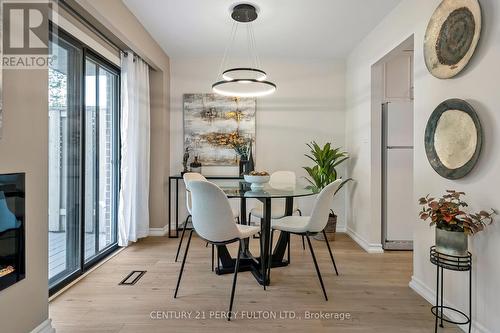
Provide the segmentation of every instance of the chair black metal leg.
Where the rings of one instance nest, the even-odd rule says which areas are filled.
[[[251,225],[251,213],[249,213],[248,216],[247,224],[250,225]]]
[[[180,235],[180,240],[178,246],[176,255],[175,260],[175,262],[177,262],[181,247],[183,240],[183,239],[186,229],[189,218],[192,215],[188,215],[185,221],[181,236]]]
[[[269,280],[270,281],[271,268],[272,264],[272,255],[273,243],[273,239],[274,229],[271,229],[270,242],[269,249],[269,253],[268,270],[267,277]]]
[[[220,247],[216,246],[216,256],[217,266],[217,270],[220,271],[220,267],[219,252],[219,248]]]
[[[182,263],[177,283],[176,288],[174,295],[174,298],[176,298],[183,272],[190,244],[192,236],[194,230],[191,230],[189,236],[185,252],[184,254]]]
[[[305,250],[305,239],[303,235],[302,236],[301,235],[302,239],[303,250]],[[302,211],[300,209],[296,209],[296,210],[299,214],[299,216],[302,216]]]
[[[211,269],[213,273],[214,270],[214,245],[212,244],[211,260]]]
[[[232,287],[228,317],[228,321],[232,320],[231,319],[233,304],[235,288],[237,280],[237,276],[239,268],[241,254],[243,251],[243,243],[240,239],[239,244],[238,253],[236,261],[234,275]]]
[[[329,244],[329,242],[325,231],[323,229],[323,235],[328,248],[331,259],[334,266],[335,271],[337,276],[339,275],[337,268],[331,248]]]
[[[237,224],[241,224],[240,221],[239,215],[238,217],[236,217]]]
[[[309,246],[314,263],[319,280],[323,291],[324,296],[326,301],[328,301],[328,299],[324,285],[319,268],[310,239],[309,234],[306,234],[307,241]]]
[[[288,262],[290,265],[291,261],[291,256],[290,252],[291,248],[291,235],[289,232],[287,236],[288,240],[288,246],[287,250]]]

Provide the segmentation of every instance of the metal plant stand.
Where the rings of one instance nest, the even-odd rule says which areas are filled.
[[[436,305],[431,308],[431,311],[435,317],[435,328],[434,332],[436,333],[438,329],[438,321],[440,327],[444,327],[443,324],[444,321],[458,325],[469,325],[468,333],[471,333],[472,315],[472,256],[470,252],[464,256],[456,256],[444,254],[437,252],[435,246],[430,247],[430,260],[432,264],[436,265]],[[443,305],[444,292],[443,277],[445,269],[455,271],[469,271],[469,316],[457,309],[446,306]],[[454,321],[444,316],[444,310],[455,313],[463,317],[463,321]]]

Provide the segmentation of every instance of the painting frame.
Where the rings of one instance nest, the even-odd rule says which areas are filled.
[[[196,155],[203,167],[236,167],[239,162],[239,156],[233,146],[243,142],[247,144],[251,143],[253,156],[255,151],[257,102],[255,98],[229,97],[211,93],[184,93],[182,98],[183,132],[183,151],[190,150],[190,163]]]

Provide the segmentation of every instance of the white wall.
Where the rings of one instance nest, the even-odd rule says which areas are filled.
[[[319,143],[333,142],[337,146],[345,146],[345,118],[344,107],[345,97],[344,82],[345,66],[343,61],[335,60],[316,60],[304,61],[280,59],[262,59],[264,68],[270,75],[270,79],[276,83],[278,88],[275,94],[257,100],[256,130],[256,169],[269,171],[284,170],[294,170],[300,178],[306,174],[302,167],[310,164],[303,154],[307,152],[305,143],[315,140]],[[183,129],[182,98],[184,93],[211,93],[211,85],[217,76],[220,59],[203,57],[199,59],[171,59],[171,125],[170,168],[174,174],[182,170]],[[339,226],[344,224],[344,191],[338,197],[334,205],[335,210],[339,216]],[[306,213],[310,212],[312,198],[299,199],[299,207]],[[235,173],[234,169],[218,170],[219,173]],[[184,207],[182,200],[179,206]]]
[[[415,61],[414,74],[415,80],[414,151],[414,192],[415,202],[419,196],[429,193],[438,195],[450,188],[465,191],[473,209],[494,207],[500,208],[496,192],[500,179],[500,154],[493,147],[500,145],[500,114],[498,107],[500,100],[498,89],[500,46],[500,3],[495,0],[481,0],[483,11],[483,32],[478,49],[468,68],[452,80],[440,80],[433,77],[426,69],[423,57],[423,39],[428,21],[440,0],[413,1],[405,0],[372,31],[348,57],[346,79],[347,110],[346,114],[347,146],[354,156],[349,167],[349,174],[359,180],[349,191],[347,219],[348,227],[370,243],[380,243],[380,226],[375,223],[373,202],[377,202],[377,194],[373,193],[375,174],[372,170],[371,160],[373,139],[370,127],[371,121],[370,71],[373,64],[411,35],[415,35]],[[465,99],[475,107],[483,124],[485,145],[479,162],[471,174],[458,181],[446,180],[433,171],[427,160],[423,143],[423,135],[428,118],[436,106],[444,100],[453,97]],[[498,310],[500,303],[500,262],[497,257],[500,252],[500,222],[489,227],[487,231],[471,240],[470,245],[475,267],[473,273],[473,315],[477,332],[497,332],[500,325]],[[434,242],[433,230],[417,218],[418,207],[415,203],[415,209],[402,218],[413,219],[416,226],[414,237],[414,274],[411,286],[430,300],[435,289],[435,269],[429,262],[429,248]],[[447,274],[445,298],[454,305],[466,308],[467,274]]]

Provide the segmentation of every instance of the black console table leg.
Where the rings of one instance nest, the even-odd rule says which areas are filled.
[[[172,178],[169,178],[168,185],[168,234],[169,238],[172,238],[171,218],[171,186]]]
[[[175,225],[176,231],[175,235],[176,239],[179,235],[178,234],[179,230],[178,232],[179,213],[179,182],[176,178],[176,207],[175,218],[176,220]]]

